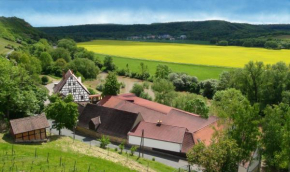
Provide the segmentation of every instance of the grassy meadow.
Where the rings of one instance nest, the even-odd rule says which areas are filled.
[[[66,171],[108,171],[112,172],[143,171],[173,171],[174,169],[158,162],[147,160],[142,158],[137,161],[135,156],[127,158],[124,153],[121,156],[119,153],[105,150],[95,146],[89,147],[91,146],[85,143],[75,140],[74,144],[72,138],[66,137],[52,136],[52,140],[48,143],[36,144],[12,144],[11,138],[0,133],[0,171],[53,171],[57,172]],[[149,168],[147,167],[149,162]]]
[[[94,40],[94,41],[79,43],[78,46],[83,47],[91,51],[101,54],[105,54],[117,56],[148,60],[179,63],[186,64],[191,64],[212,66],[233,67],[235,68],[242,67],[250,61],[262,61],[267,64],[272,64],[281,61],[288,63],[290,63],[290,50],[270,50],[262,48],[250,48],[231,46],[200,45],[194,44],[182,44],[166,43],[142,42],[126,41],[104,40]]]
[[[220,74],[224,71],[228,71],[232,69],[230,68],[223,67],[209,66],[199,65],[187,64],[183,64],[166,62],[149,60],[145,60],[132,58],[127,58],[115,56],[112,56],[115,65],[116,64],[117,65],[119,69],[125,69],[127,64],[129,65],[130,70],[134,72],[138,72],[140,69],[139,67],[141,62],[145,63],[144,64],[149,66],[149,71],[150,75],[154,75],[158,64],[163,64],[167,65],[171,68],[173,72],[181,72],[186,73],[190,75],[198,77],[199,80],[203,80],[212,78],[213,79],[218,79]],[[96,55],[103,61],[106,55],[98,54]]]
[[[14,46],[17,47],[20,45],[16,43],[11,41],[5,40],[7,39],[0,38],[0,54],[5,54],[9,52],[10,51],[12,50],[5,48],[5,46],[9,44]]]

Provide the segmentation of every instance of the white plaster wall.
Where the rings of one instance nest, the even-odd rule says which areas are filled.
[[[157,140],[152,139],[144,138],[144,146],[147,147],[155,148],[165,150],[176,152],[180,152],[181,151],[182,145],[178,143],[167,142],[163,141]],[[136,145],[140,145],[141,139],[141,137],[134,136],[130,136],[129,134],[129,144]]]

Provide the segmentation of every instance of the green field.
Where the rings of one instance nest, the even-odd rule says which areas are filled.
[[[290,50],[270,50],[262,48],[250,48],[231,46],[200,45],[188,44],[161,43],[145,42],[124,41],[106,40],[96,40],[94,41],[79,43],[78,46],[83,47],[91,51],[101,54],[105,54],[124,57],[169,62],[192,64],[213,66],[236,67],[242,67],[250,61],[262,61],[267,64],[272,64],[281,61],[288,63],[290,63]]]
[[[198,77],[199,80],[203,80],[212,78],[213,79],[218,79],[220,74],[224,71],[228,71],[232,69],[230,68],[221,67],[209,66],[198,65],[186,64],[173,63],[163,62],[159,61],[145,60],[130,58],[126,58],[114,56],[112,56],[114,62],[118,67],[120,69],[125,69],[127,63],[129,66],[130,70],[134,72],[138,72],[140,70],[139,67],[141,62],[142,62],[150,67],[149,68],[150,75],[154,75],[158,64],[163,64],[167,65],[171,68],[173,72],[181,72],[186,73],[190,75]],[[106,55],[97,54],[98,58],[99,56],[102,61]]]
[[[12,51],[10,49],[6,49],[5,46],[7,46],[9,44],[14,46],[17,47],[20,45],[16,43],[11,41],[5,40],[7,39],[0,38],[0,54],[5,54],[9,52],[10,51]]]
[[[154,161],[148,160],[142,158],[137,161],[135,156],[131,156],[127,158],[126,154],[121,155],[118,153],[111,150],[109,151],[93,146],[91,148],[90,145],[84,143],[76,140],[75,142],[69,137],[52,136],[51,142],[39,144],[12,144],[11,138],[0,134],[0,171],[53,171],[57,172],[66,171],[78,171],[82,172],[93,171],[128,172],[126,171],[148,171],[159,171],[163,172],[168,171],[172,171],[175,169]],[[148,167],[148,162],[150,166]]]

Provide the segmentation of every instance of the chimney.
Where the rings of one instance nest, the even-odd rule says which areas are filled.
[[[65,78],[65,73],[66,72],[62,71],[62,76],[64,80]]]
[[[156,126],[160,127],[162,123],[162,121],[160,120],[158,120]]]

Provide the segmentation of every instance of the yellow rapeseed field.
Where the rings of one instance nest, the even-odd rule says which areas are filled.
[[[205,65],[215,66],[236,67],[242,67],[250,61],[262,61],[266,64],[272,64],[281,61],[288,63],[290,63],[290,50],[270,50],[263,48],[250,48],[231,46],[198,45],[190,44],[157,43],[147,42],[122,41],[108,40],[96,40],[88,42],[80,43],[79,42],[78,46],[83,47],[89,50],[98,53],[126,57],[142,59],[171,62],[182,63]]]

